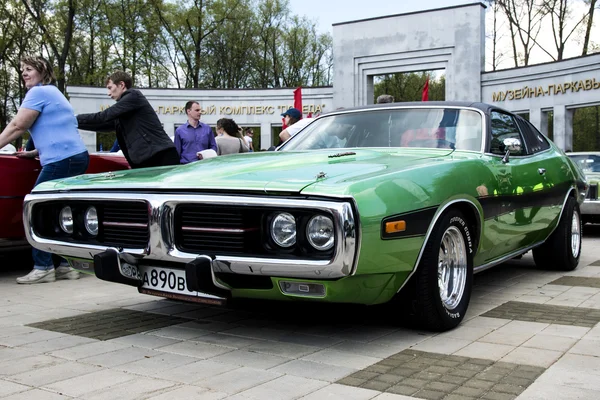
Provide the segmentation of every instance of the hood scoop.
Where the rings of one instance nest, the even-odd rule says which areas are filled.
[[[347,156],[354,155],[356,155],[356,152],[341,152],[343,153],[339,153],[333,154],[328,156],[328,158],[335,158]]]

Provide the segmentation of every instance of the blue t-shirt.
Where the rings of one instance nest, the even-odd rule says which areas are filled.
[[[29,129],[39,153],[40,161],[42,166],[51,163],[63,160],[77,154],[84,152],[86,148],[79,134],[77,127],[77,121],[72,107],[63,94],[54,85],[39,85],[29,89],[20,107],[40,112],[34,123]]]

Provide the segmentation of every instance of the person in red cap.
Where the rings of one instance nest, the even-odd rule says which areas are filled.
[[[291,108],[281,114],[283,118],[284,116],[284,121],[287,126],[279,135],[282,143],[286,141],[297,133],[315,119],[313,118],[306,118],[302,119],[302,114],[297,108]]]

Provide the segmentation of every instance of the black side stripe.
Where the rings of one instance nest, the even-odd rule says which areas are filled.
[[[529,192],[525,189],[523,193],[509,195],[480,197],[479,200],[482,206],[484,214],[484,219],[487,220],[502,215],[514,212],[519,209],[524,209],[536,207],[545,207],[557,205],[561,206],[568,191],[571,187],[570,183],[565,183],[546,190]]]
[[[562,205],[565,197],[571,186],[568,182],[554,187],[548,190],[533,192],[529,192],[525,191],[521,194],[517,194],[497,196],[487,196],[478,198],[482,206],[484,214],[484,219],[486,220],[522,209],[537,207],[545,207],[557,205]],[[439,206],[436,206],[411,212],[398,214],[383,218],[381,226],[381,239],[384,240],[406,238],[425,235]],[[402,232],[392,233],[386,233],[385,228],[386,222],[404,220],[406,223],[406,230]]]
[[[438,208],[438,206],[405,213],[392,216],[382,219],[381,232],[381,240],[412,237],[425,235],[429,227]],[[406,230],[402,232],[392,233],[386,233],[385,228],[386,222],[395,221],[397,220],[404,220],[406,223]]]

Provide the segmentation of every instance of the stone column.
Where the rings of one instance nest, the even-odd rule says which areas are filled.
[[[573,120],[574,110],[570,109],[566,109],[565,118],[565,150],[573,151]]]
[[[534,108],[529,110],[529,121],[541,132],[548,137],[548,116],[547,112],[542,111],[541,108]]]
[[[262,149],[267,149],[273,145],[272,138],[272,126],[270,122],[262,122],[260,126],[261,130],[260,143],[261,141],[261,149],[254,147],[255,152],[256,151],[260,151]]]
[[[175,132],[175,124],[172,122],[165,122],[161,125],[163,125],[163,128],[168,135],[172,140],[174,140]]]
[[[362,104],[364,104],[371,105],[375,103],[374,94],[374,76],[370,75],[368,75],[366,81],[366,99],[364,99]]]
[[[549,130],[548,126],[549,124],[548,112],[541,111],[541,119],[540,124],[538,129],[545,135],[548,136]]]
[[[573,120],[573,111],[568,109],[563,105],[554,106],[553,130],[554,132],[553,138],[558,147],[566,151],[572,151],[573,137],[572,118]]]
[[[96,132],[89,131],[79,130],[79,133],[88,152],[92,153],[92,152],[96,153],[97,140],[97,136]],[[105,151],[110,150],[108,149],[104,149]]]

